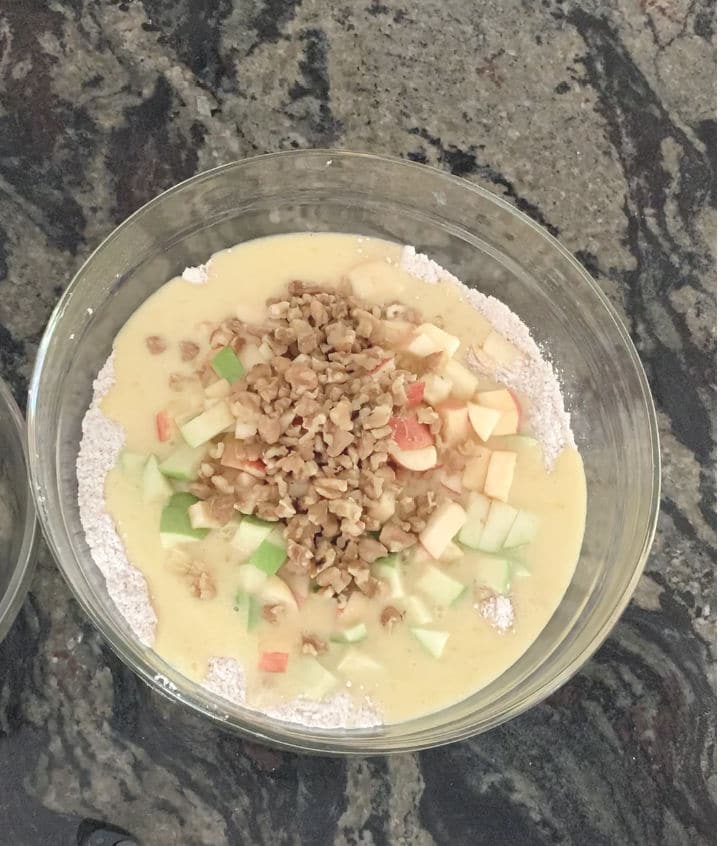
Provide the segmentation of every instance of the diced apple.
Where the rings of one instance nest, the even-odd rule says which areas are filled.
[[[204,393],[207,398],[212,399],[220,399],[229,396],[231,389],[230,382],[224,378],[220,378],[204,388]]]
[[[197,498],[188,493],[177,493],[172,496],[162,512],[160,522],[160,537],[162,548],[169,548],[177,544],[199,540],[207,535],[208,529],[196,529],[192,527],[188,513],[188,509],[197,502]],[[167,485],[167,481],[157,472]]]
[[[496,552],[501,549],[509,533],[511,527],[517,515],[517,510],[511,506],[498,500],[492,500],[484,528],[477,545],[478,549],[488,552]]]
[[[508,592],[510,588],[510,568],[508,560],[501,558],[489,556],[478,556],[474,559],[476,579],[478,583],[487,587],[496,593],[504,594]]]
[[[227,402],[221,401],[188,422],[181,427],[181,433],[190,447],[198,447],[236,423]]]
[[[264,539],[259,546],[251,555],[248,562],[269,575],[274,575],[280,568],[287,558],[286,548],[273,534],[268,538]]]
[[[236,580],[238,585],[241,590],[249,594],[256,594],[268,578],[267,574],[263,572],[253,565],[247,564],[243,564],[237,568],[236,575]]]
[[[364,640],[367,636],[367,628],[364,622],[360,622],[350,627],[342,630],[332,635],[330,639],[334,642],[343,643],[356,643]]]
[[[161,442],[167,441],[170,439],[173,425],[169,414],[165,410],[158,412],[155,416],[155,427],[157,439]]]
[[[260,621],[262,612],[260,604],[256,598],[250,594],[242,590],[238,590],[235,597],[234,608],[239,617],[241,626],[246,630],[250,631],[255,628]]]
[[[259,659],[258,668],[261,671],[266,672],[281,673],[286,671],[289,655],[287,652],[278,652],[262,652]]]
[[[184,481],[191,481],[197,478],[199,467],[205,452],[205,446],[194,448],[182,443],[178,448],[171,453],[167,458],[160,463],[159,468],[162,474],[169,478]]]
[[[431,406],[436,407],[447,399],[450,395],[452,384],[448,378],[432,373],[428,373],[423,376],[425,382],[424,399]]]
[[[425,527],[419,534],[419,539],[422,545],[435,559],[439,559],[446,548],[465,523],[466,517],[466,512],[458,503],[450,502],[445,502],[438,507],[430,517]]]
[[[437,449],[433,446],[427,446],[422,448],[408,449],[401,449],[398,445],[391,443],[388,447],[388,452],[392,456],[396,463],[405,468],[417,472],[423,472],[433,468],[437,465]]]
[[[512,525],[508,535],[504,542],[503,546],[507,548],[512,548],[524,545],[530,543],[535,537],[539,528],[540,522],[538,517],[526,511],[519,511],[515,520]]]
[[[452,385],[451,390],[451,397],[461,400],[468,400],[472,398],[478,387],[478,381],[474,374],[456,360],[451,358],[446,366],[444,375],[449,379]]]
[[[390,418],[389,425],[392,430],[394,441],[401,450],[412,450],[434,445],[434,439],[428,425],[419,422],[413,413],[402,416],[395,416]]]
[[[422,402],[424,397],[425,383],[421,381],[415,381],[406,386],[407,407],[414,407],[420,405]]]
[[[449,636],[448,632],[434,630],[418,627],[414,627],[410,630],[424,648],[435,658],[441,658]]]
[[[417,582],[417,587],[434,602],[441,605],[449,606],[458,599],[465,590],[465,585],[445,573],[433,565],[428,565],[422,575]]]
[[[503,388],[479,392],[475,398],[475,402],[482,406],[496,409],[502,412],[501,418],[496,425],[492,435],[497,436],[514,434],[518,431],[520,420],[520,406],[513,394],[508,389]]]
[[[144,464],[142,482],[143,500],[145,503],[164,500],[168,498],[172,495],[173,491],[172,487],[160,471],[158,462],[155,456],[151,455]]]
[[[492,452],[488,466],[484,490],[486,495],[506,502],[509,496],[515,471],[517,459],[517,452],[496,450]]]
[[[436,410],[442,421],[442,432],[444,441],[451,446],[464,442],[469,437],[470,431],[467,404],[463,402],[455,400],[449,400],[439,405]]]
[[[224,524],[220,523],[210,512],[208,503],[205,501],[199,501],[188,507],[188,514],[192,528],[196,529],[200,528],[211,529],[216,529],[221,528]]]
[[[484,489],[489,465],[492,452],[488,448],[482,447],[478,447],[480,454],[469,458],[463,471],[462,482],[464,488],[471,491],[482,492]]]
[[[442,467],[438,472],[438,479],[443,486],[452,493],[459,495],[463,493],[462,476],[461,472],[451,472]]]
[[[429,323],[424,323],[419,326],[406,348],[409,352],[420,357],[426,357],[436,352],[446,352],[451,358],[460,346],[460,339]]]
[[[242,378],[245,372],[244,366],[231,346],[225,346],[212,357],[211,362],[211,367],[217,374],[221,380],[226,380],[230,385]]]
[[[240,524],[231,542],[233,546],[237,551],[241,560],[245,560],[250,557],[260,545],[270,534],[274,527],[274,524],[252,516],[245,516]]]
[[[403,603],[407,619],[412,624],[416,626],[423,626],[433,622],[433,615],[424,602],[418,596],[407,596]]]
[[[512,367],[518,363],[522,358],[522,353],[510,342],[496,331],[492,330],[483,342],[482,348],[483,352],[487,355],[495,362],[505,367]]]
[[[492,435],[502,416],[502,412],[496,409],[486,407],[473,403],[468,403],[468,416],[472,427],[479,438],[483,441],[487,441]]]
[[[466,506],[467,518],[465,523],[458,536],[458,540],[465,546],[475,549],[479,548],[479,545],[491,504],[489,499],[482,494],[474,492],[470,492]]]
[[[493,408],[503,411],[508,411],[517,410],[517,402],[511,392],[506,388],[495,388],[497,389],[483,390],[478,392],[475,399],[477,403],[486,407]]]
[[[388,563],[381,558],[372,565],[373,575],[387,584],[390,598],[400,598],[405,595],[405,591],[401,571],[394,563]]]
[[[295,663],[295,670],[302,683],[302,695],[310,699],[321,700],[337,685],[337,678],[316,659],[310,656],[304,655],[299,657]]]
[[[269,605],[281,605],[292,611],[296,611],[298,606],[294,596],[288,585],[280,578],[276,575],[270,575],[262,584],[259,589],[258,597],[262,604]]]
[[[337,670],[346,677],[352,679],[370,674],[374,674],[383,670],[383,666],[377,661],[358,649],[350,648],[345,654],[337,666]]]
[[[394,357],[391,356],[383,359],[374,367],[368,371],[377,377],[378,376],[394,369],[395,365]]]
[[[439,560],[445,563],[450,563],[462,559],[464,555],[463,551],[454,543],[450,542],[441,555]]]

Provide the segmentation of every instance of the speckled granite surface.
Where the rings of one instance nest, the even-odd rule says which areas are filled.
[[[80,613],[45,549],[24,608],[0,653],[0,842],[16,846],[76,843],[78,824],[88,816],[124,826],[143,844],[641,844],[714,843],[715,690],[714,289],[714,10],[709,0],[602,0],[592,1],[349,0],[334,4],[311,0],[54,0],[8,0],[0,5],[0,370],[22,399],[41,332],[56,299],[82,260],[122,218],[165,187],[214,164],[264,151],[332,145],[404,156],[451,170],[500,193],[555,233],[585,263],[626,318],[658,402],[665,467],[662,509],[656,546],[634,600],[608,642],[580,674],[543,705],[486,737],[417,755],[347,762],[295,756],[257,748],[206,726],[149,692],[108,650]]]

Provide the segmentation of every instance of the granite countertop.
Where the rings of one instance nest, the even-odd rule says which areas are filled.
[[[715,220],[714,5],[708,0],[488,0],[347,0],[338,4],[309,0],[12,0],[0,6],[0,371],[23,403],[33,359],[51,308],[80,263],[122,218],[166,187],[218,163],[272,150],[328,145],[390,154],[444,168],[497,192],[557,235],[594,275],[623,316],[639,350],[658,404],[664,466],[662,508],[655,547],[636,595],[609,640],[577,676],[542,705],[486,736],[420,754],[345,761],[278,753],[224,734],[155,695],[118,661],[84,618],[44,547],[28,599],[0,653],[0,842],[19,846],[74,844],[80,820],[94,817],[126,828],[143,844],[545,844],[704,844],[714,842],[715,428],[714,242]]]

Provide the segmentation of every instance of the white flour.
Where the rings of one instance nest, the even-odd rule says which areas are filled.
[[[115,464],[126,437],[121,426],[104,415],[99,406],[102,399],[114,382],[113,359],[111,354],[93,384],[93,400],[83,419],[82,428],[83,433],[76,465],[78,484],[78,499],[80,519],[93,560],[105,578],[107,591],[120,613],[144,645],[151,646],[154,640],[156,616],[152,607],[144,577],[128,560],[123,544],[105,507],[104,494],[105,477]]]
[[[105,578],[108,593],[120,613],[143,644],[152,647],[157,622],[144,577],[129,561],[123,544],[105,507],[104,488],[106,475],[115,464],[125,439],[122,427],[101,413],[100,402],[114,382],[113,359],[111,354],[93,384],[93,400],[83,420],[81,441],[77,460],[78,498],[81,522],[93,560]],[[402,268],[424,282],[431,283],[446,280],[459,286],[462,297],[485,316],[495,329],[526,355],[522,367],[508,371],[498,368],[488,375],[522,392],[531,402],[528,420],[533,433],[542,445],[549,467],[565,445],[574,446],[569,415],[565,412],[559,383],[551,365],[543,359],[525,324],[501,302],[469,288],[426,256],[417,253],[413,247],[404,247],[401,260]],[[369,699],[359,705],[347,694],[339,693],[322,703],[301,697],[279,707],[264,710],[267,715],[276,719],[319,728],[357,728],[381,725],[381,715]],[[242,666],[233,658],[217,657],[210,660],[204,686],[227,700],[245,707],[245,678]],[[514,615],[510,598],[501,596],[480,603],[477,610],[496,630],[505,631],[512,627]],[[208,279],[207,264],[183,270],[182,278],[192,284],[204,284]],[[472,365],[480,369],[480,363],[472,360]]]
[[[563,397],[559,382],[551,364],[545,359],[523,321],[501,301],[470,288],[425,255],[417,253],[413,247],[405,246],[401,256],[401,268],[417,278],[433,285],[442,280],[457,285],[464,300],[483,315],[496,331],[525,355],[514,368],[496,366],[490,369],[470,352],[467,363],[474,369],[522,393],[529,399],[528,422],[532,434],[542,446],[546,467],[551,468],[560,452],[567,446],[575,447],[569,414],[565,411]]]
[[[192,284],[201,285],[206,283],[208,279],[208,263],[194,267],[186,267],[182,274],[182,279]]]

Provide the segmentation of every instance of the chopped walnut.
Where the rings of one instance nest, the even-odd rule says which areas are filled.
[[[274,605],[266,604],[262,606],[262,615],[265,620],[270,623],[275,623],[281,617],[285,610],[285,606],[278,604]]]
[[[403,619],[404,613],[393,606],[386,606],[381,613],[380,621],[383,626],[391,629]]]
[[[185,340],[184,340],[179,343],[181,358],[181,360],[185,362],[193,360],[199,353],[200,349],[197,343]]]
[[[147,348],[152,355],[157,355],[163,353],[167,348],[167,344],[165,340],[159,336],[150,336],[146,338],[146,344]]]
[[[416,542],[416,537],[408,532],[404,531],[398,526],[391,523],[386,523],[380,533],[380,541],[392,552],[401,551],[410,547]]]
[[[301,649],[302,653],[316,656],[327,651],[327,642],[316,636],[311,634],[303,633],[301,641]]]
[[[217,590],[213,579],[205,570],[190,576],[190,582],[191,592],[194,597],[203,600],[213,599],[217,595]]]

